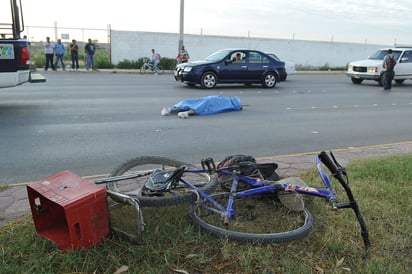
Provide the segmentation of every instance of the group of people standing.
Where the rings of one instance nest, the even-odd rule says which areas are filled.
[[[50,41],[50,37],[46,37],[46,42],[43,43],[46,60],[44,70],[47,71],[50,65],[52,70],[56,71],[60,61],[63,70],[65,70],[66,66],[64,62],[64,55],[66,50],[64,45],[59,38],[56,44]],[[91,39],[89,38],[87,43],[84,48],[86,56],[86,70],[89,71],[88,69],[95,70],[95,66],[94,57],[96,48]],[[72,42],[69,47],[70,47],[71,60],[72,64],[72,69],[77,71],[79,68],[79,47],[76,40],[72,38]],[[178,54],[176,58],[178,63],[184,63],[188,62],[190,57],[188,52],[182,44],[181,49]],[[158,73],[158,68],[161,58],[160,54],[156,53],[155,49],[152,49],[152,53],[151,62],[153,63],[154,71],[157,76]],[[57,57],[54,63],[54,54]]]
[[[62,66],[62,70],[65,70],[66,66],[64,62],[64,55],[66,51],[64,44],[62,44],[61,39],[58,39],[57,43],[55,44],[51,42],[49,37],[47,37],[45,42],[43,43],[46,60],[45,65],[45,71],[47,71],[50,65],[52,70],[56,71],[60,61]],[[84,50],[86,54],[86,68],[88,72],[90,69],[95,70],[95,66],[94,57],[96,48],[91,39],[88,39],[88,43],[85,45]],[[79,47],[76,40],[72,38],[72,42],[70,45],[70,50],[72,65],[72,69],[77,71],[79,68]],[[56,55],[56,59],[54,63],[54,55]]]

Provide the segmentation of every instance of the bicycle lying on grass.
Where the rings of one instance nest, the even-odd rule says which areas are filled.
[[[348,179],[345,169],[336,160],[331,152],[331,157],[323,150],[316,158],[316,166],[324,188],[309,187],[298,177],[279,179],[275,171],[277,165],[273,163],[261,164],[251,161],[246,161],[217,167],[211,158],[202,160],[200,169],[182,162],[155,156],[138,157],[124,162],[111,173],[110,177],[96,181],[96,183],[105,183],[110,197],[120,206],[125,203],[132,205],[136,208],[138,229],[131,236],[141,242],[141,233],[144,227],[144,222],[140,207],[150,207],[167,206],[185,203],[190,203],[189,214],[192,220],[202,228],[214,235],[227,238],[232,240],[265,243],[277,243],[295,240],[304,237],[311,231],[313,223],[312,213],[305,207],[301,196],[306,195],[324,198],[329,202],[334,210],[352,208],[360,225],[366,256],[370,254],[370,242],[367,227],[348,183]],[[339,202],[336,192],[332,185],[329,174],[322,169],[323,164],[327,167],[333,176],[342,186],[348,198],[348,202]],[[224,192],[213,193],[219,183]]]

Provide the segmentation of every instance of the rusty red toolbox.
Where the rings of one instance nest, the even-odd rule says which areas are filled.
[[[27,188],[29,202],[36,231],[39,235],[56,243],[58,247],[64,250],[69,249],[80,249],[94,246],[109,234],[109,219],[105,189],[69,171],[63,171],[28,185]]]

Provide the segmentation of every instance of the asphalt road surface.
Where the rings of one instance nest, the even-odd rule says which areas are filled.
[[[249,86],[241,85],[219,86],[213,90],[204,90],[187,86],[174,80],[172,74],[154,75],[126,74],[102,72],[45,72],[47,83],[31,84],[0,90],[0,184],[10,184],[37,180],[66,169],[83,176],[109,173],[113,168],[128,158],[141,155],[160,155],[198,164],[202,158],[211,157],[218,161],[229,155],[241,153],[257,157],[298,153],[406,141],[412,140],[412,127],[410,121],[412,114],[412,81],[407,81],[401,86],[394,86],[390,93],[384,91],[374,82],[365,82],[361,85],[353,85],[345,75],[293,75],[285,82],[281,82],[273,89],[263,89],[260,85]],[[176,115],[164,117],[159,114],[163,106],[170,106],[184,99],[209,95],[239,96],[245,106],[243,111],[180,119]]]

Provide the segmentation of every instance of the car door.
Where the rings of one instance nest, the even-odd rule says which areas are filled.
[[[234,51],[228,55],[224,62],[221,66],[219,77],[220,82],[233,83],[240,82],[244,82],[245,79],[247,79],[247,73],[248,69],[246,61],[246,52],[242,51]]]
[[[270,64],[270,60],[264,55],[259,52],[251,51],[250,53],[249,51],[248,66],[248,76],[250,80],[255,82],[259,82],[261,81],[264,74],[268,69]]]
[[[411,78],[412,76],[412,50],[405,50],[403,54],[401,55],[399,60],[395,67],[395,79],[396,77],[396,76],[403,77],[401,78],[407,77]]]

